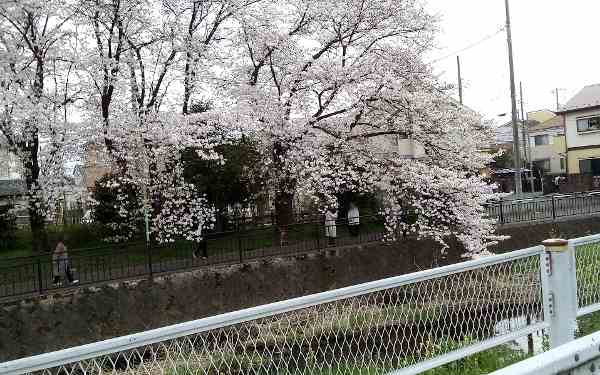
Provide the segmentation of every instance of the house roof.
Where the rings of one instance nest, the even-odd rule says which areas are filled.
[[[561,128],[561,130],[564,126],[564,118],[561,116],[556,116],[546,121],[529,127],[529,131],[534,132],[532,131],[548,130],[546,129]]]
[[[600,107],[600,84],[595,84],[586,86],[581,90],[563,106],[560,109],[559,113],[563,113],[575,111],[589,108]]]
[[[546,122],[546,121],[550,120],[556,116],[554,112],[547,109],[540,109],[542,110],[537,110],[528,112],[527,115],[527,119],[531,121],[531,120],[536,121],[540,123]]]
[[[26,191],[26,186],[24,180],[16,179],[8,179],[4,180],[0,180],[0,197],[6,197],[20,195],[24,194]]]

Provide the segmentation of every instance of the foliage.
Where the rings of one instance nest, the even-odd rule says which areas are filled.
[[[513,154],[512,150],[508,149],[510,150],[505,150],[494,157],[494,165],[496,169],[510,169],[514,168]]]
[[[216,146],[215,151],[221,159],[207,160],[198,156],[194,149],[185,150],[182,156],[185,180],[197,186],[199,191],[205,194],[207,199],[219,209],[224,209],[229,205],[240,203],[245,205],[253,200],[264,187],[260,173],[256,166],[260,164],[261,156],[257,151],[254,143],[248,137],[237,140],[233,140],[229,143]]]
[[[16,236],[17,232],[16,217],[10,205],[0,205],[0,250],[4,250],[9,249],[15,246],[17,238]]]
[[[137,185],[131,182],[129,178],[113,174],[108,174],[98,180],[95,184],[92,201],[93,205],[93,215],[94,221],[101,225],[101,234],[104,240],[110,242],[124,242],[133,239],[136,235],[141,225],[142,211],[141,199],[142,194]]]

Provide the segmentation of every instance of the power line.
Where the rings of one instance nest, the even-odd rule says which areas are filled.
[[[506,30],[506,26],[503,26],[495,32],[491,34],[486,36],[480,40],[477,41],[461,49],[444,56],[436,59],[431,62],[431,63],[435,63],[442,60],[455,56],[460,53],[475,47],[485,42]]]

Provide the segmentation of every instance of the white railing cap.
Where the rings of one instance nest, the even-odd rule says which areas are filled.
[[[595,359],[600,358],[600,331],[593,334],[556,348],[513,365],[494,372],[490,375],[524,375],[557,374],[572,370],[584,365],[590,361]]]

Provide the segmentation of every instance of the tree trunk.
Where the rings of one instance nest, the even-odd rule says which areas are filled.
[[[293,201],[295,186],[295,180],[285,171],[285,159],[288,149],[287,145],[281,141],[274,142],[273,157],[276,170],[285,175],[279,177],[279,185],[276,193],[275,200],[276,219],[279,235],[279,243],[283,245],[287,244],[288,237],[289,225],[293,223],[294,219],[293,210]]]
[[[25,176],[28,198],[28,210],[30,221],[30,225],[32,236],[32,247],[35,252],[50,251],[46,230],[46,218],[44,205],[41,188],[39,182],[40,173],[39,154],[39,130],[37,122],[41,120],[34,115],[29,124],[32,128],[26,133],[30,133],[30,139],[21,146],[21,149],[26,150],[26,159],[24,161]],[[44,81],[44,63],[43,59],[40,55],[40,51],[36,47],[34,51],[36,58],[36,78],[33,85],[34,99],[34,103],[38,106],[43,95]]]
[[[42,209],[43,201],[38,183],[39,179],[40,169],[38,159],[38,137],[36,132],[33,136],[33,144],[29,147],[28,158],[24,163],[25,171],[25,179],[27,191],[28,205],[28,211],[30,222],[30,227],[32,235],[32,247],[35,252],[50,251],[46,230],[46,217]]]
[[[32,208],[32,204],[34,207],[38,200],[30,198],[28,213],[29,211],[30,224],[32,236],[32,247],[34,252],[39,253],[49,251],[51,251],[50,245],[48,239],[45,222],[46,217],[37,210]]]
[[[288,241],[289,226],[294,223],[293,206],[293,194],[286,192],[277,192],[275,199],[276,219],[278,228],[279,236],[279,242],[281,246],[287,245]]]

